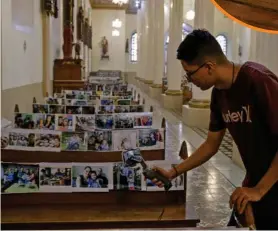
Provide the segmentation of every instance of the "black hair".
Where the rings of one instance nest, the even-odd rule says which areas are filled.
[[[94,171],[90,171],[90,174],[94,174],[97,175],[96,171],[92,170]]]
[[[179,46],[177,52],[177,59],[182,60],[189,64],[202,65],[205,61],[206,57],[210,57],[215,59],[213,60],[217,62],[218,63],[222,63],[227,60],[225,55],[224,54],[220,45],[214,36],[209,32],[203,29],[197,29],[192,31],[192,32],[188,34]]]

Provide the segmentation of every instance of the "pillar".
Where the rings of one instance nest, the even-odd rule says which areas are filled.
[[[59,47],[61,48],[63,47],[63,41],[64,43],[63,34],[64,23],[63,20],[63,0],[59,0],[58,2],[59,6],[58,4],[59,12],[59,17],[58,17],[60,25],[59,27],[60,29],[59,31],[60,45]],[[63,53],[62,49],[61,49],[59,53],[59,57],[57,58],[62,59],[63,59]]]
[[[141,69],[142,63],[141,51],[142,47],[142,23],[143,25],[142,19],[143,11],[142,13],[142,8],[139,8],[137,12],[137,69],[136,78],[134,79],[139,80],[141,77],[142,79],[142,67]],[[136,81],[135,84],[137,85]]]
[[[154,78],[153,83],[150,87],[150,95],[152,98],[156,98],[160,97],[162,90],[162,80],[164,73],[164,36],[165,38],[164,31],[164,1],[158,0],[153,0],[154,4],[155,4],[154,19],[154,38],[155,42],[154,46],[155,50],[154,51],[154,58],[155,62],[154,69]]]
[[[64,59],[72,59],[73,41],[74,37],[73,33],[73,25],[74,5],[74,0],[63,0],[63,44],[63,53]]]
[[[74,7],[73,10],[73,43],[77,43],[77,22],[78,6],[78,0],[73,0]],[[74,58],[76,54],[75,53],[75,49],[73,49],[73,56]]]
[[[171,0],[170,3],[170,10],[169,8],[170,13],[169,34],[169,41],[167,53],[167,73],[168,89],[163,96],[163,104],[165,108],[172,108],[181,110],[182,102],[181,80],[182,76],[182,67],[180,61],[176,58],[177,53],[177,49],[182,41],[182,35],[183,13],[183,0]]]

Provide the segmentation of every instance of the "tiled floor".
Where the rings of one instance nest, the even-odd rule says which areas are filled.
[[[219,152],[207,162],[201,166],[188,172],[187,199],[187,203],[192,205],[196,210],[201,220],[200,226],[205,227],[213,226],[214,227],[222,227],[226,226],[231,213],[228,202],[231,194],[236,186],[240,186],[245,174],[243,170],[233,163],[231,159],[225,155],[219,149]],[[204,141],[205,137],[195,130],[182,123],[181,120],[177,114],[164,109],[160,105],[157,101],[149,98],[143,91],[141,94],[146,100],[147,107],[151,105],[154,107],[154,116],[155,126],[160,127],[160,123],[163,117],[167,120],[166,129],[166,159],[171,160],[178,159],[178,154],[181,143],[186,140],[188,147],[189,155]]]

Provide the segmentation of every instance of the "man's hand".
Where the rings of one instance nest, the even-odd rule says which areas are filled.
[[[256,188],[238,187],[233,193],[230,198],[230,208],[231,208],[235,207],[240,215],[241,214],[244,212],[244,211],[248,202],[255,202],[261,200],[262,196],[261,191]]]
[[[153,170],[156,171],[168,179],[171,180],[175,177],[175,170],[174,172],[171,170],[168,171],[162,168],[158,167],[154,166],[156,167],[153,167]],[[160,188],[164,187],[164,184],[160,181],[156,180],[158,179],[153,179],[152,182],[158,186]]]

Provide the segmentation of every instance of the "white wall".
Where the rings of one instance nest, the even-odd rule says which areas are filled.
[[[92,66],[93,71],[97,71],[101,69],[104,70],[118,70],[125,71],[125,46],[126,36],[125,32],[126,24],[125,10],[115,10],[93,9],[92,12],[93,41],[93,58],[92,62],[93,68]],[[108,41],[109,45],[108,49],[108,53],[110,57],[110,60],[100,60],[101,56],[101,40],[104,35]],[[118,29],[120,32],[120,36],[116,37],[112,37],[112,21],[117,18],[122,21],[122,27]],[[134,24],[136,25],[136,21]]]
[[[131,49],[131,36],[133,32],[137,31],[137,15],[131,14],[126,14],[126,19],[125,36],[126,34],[125,43],[127,38],[129,41],[129,52]],[[137,70],[137,64],[135,63],[130,62],[130,53],[125,53],[125,71],[128,72],[136,72]]]
[[[40,1],[36,0],[7,0],[1,1],[2,7],[1,18],[2,16],[2,90],[40,82],[42,82],[42,25]],[[17,30],[13,24],[13,20],[22,24],[26,32]],[[19,15],[23,18],[11,17],[20,10],[23,13]],[[26,41],[26,51],[24,51],[24,41]],[[12,4],[14,8],[12,11]]]

